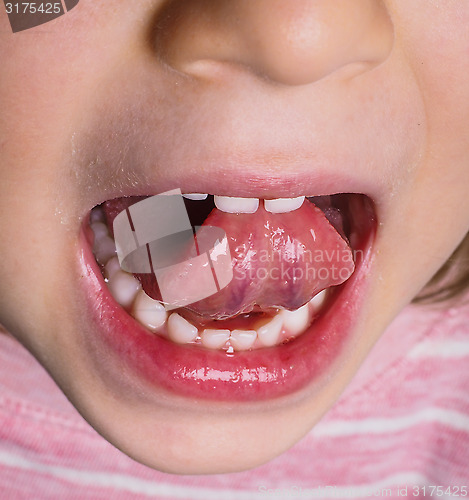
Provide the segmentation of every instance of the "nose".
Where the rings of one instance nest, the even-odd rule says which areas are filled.
[[[171,0],[160,12],[156,22],[155,37],[155,47],[159,55],[167,64],[182,72],[189,71],[191,64],[200,61],[215,61],[219,63],[240,65],[265,78],[287,85],[303,85],[319,80],[345,66],[356,63],[371,67],[380,63],[388,56],[393,44],[393,27],[383,0]]]

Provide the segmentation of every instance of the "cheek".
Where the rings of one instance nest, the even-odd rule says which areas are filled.
[[[0,75],[0,108],[2,112],[0,124],[3,139],[8,132],[14,144],[30,141],[21,149],[28,150],[53,144],[57,145],[57,133],[64,135],[72,119],[83,114],[84,106],[102,84],[102,75],[117,64],[125,64],[125,58],[132,58],[134,51],[141,42],[137,34],[144,31],[138,16],[144,16],[145,1],[141,2],[138,9],[129,9],[122,0],[115,0],[113,7],[81,3],[73,13],[27,31],[13,34],[8,30],[0,31],[0,57],[2,68]],[[0,24],[7,27],[8,22],[5,10],[0,8]],[[47,135],[48,131],[54,131],[56,135],[54,142]],[[8,122],[7,128],[2,122]]]
[[[469,143],[466,138],[469,125],[469,38],[466,33],[469,22],[469,3],[449,0],[443,4],[434,0],[415,0],[411,2],[390,2],[390,10],[394,13],[397,38],[402,46],[423,100],[425,111],[425,123],[420,123],[418,127],[424,127],[426,141],[417,170],[410,185],[413,192],[409,199],[409,209],[413,215],[410,222],[416,219],[417,214],[421,214],[421,220],[426,220],[429,227],[434,227],[441,220],[440,233],[455,233],[455,240],[467,231],[469,210],[467,192],[469,181]],[[426,233],[421,226],[420,231]]]
[[[436,142],[440,139],[447,139],[462,136],[457,133],[461,127],[466,126],[469,118],[469,38],[466,33],[469,22],[469,3],[449,0],[443,4],[433,0],[415,0],[411,2],[391,2],[391,10],[395,18],[395,26],[397,38],[404,49],[405,56],[417,82],[426,106],[428,132],[431,140]]]
[[[412,74],[423,103],[424,113],[420,118],[409,116],[422,131],[423,142],[416,163],[396,167],[389,200],[384,209],[386,221],[383,226],[378,260],[381,276],[381,287],[391,303],[411,299],[446,261],[469,230],[469,198],[466,193],[469,182],[469,143],[466,138],[469,122],[469,39],[466,34],[469,21],[469,5],[449,1],[442,7],[433,1],[425,2],[415,0],[411,2],[389,2],[396,35],[396,43],[404,55],[402,60]]]

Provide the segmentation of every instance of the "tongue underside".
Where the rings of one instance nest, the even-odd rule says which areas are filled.
[[[208,319],[224,319],[251,312],[266,311],[276,308],[293,310],[299,308],[322,290],[342,283],[350,277],[355,267],[352,252],[339,224],[332,225],[321,210],[307,199],[300,208],[292,212],[275,214],[266,211],[262,204],[255,214],[229,214],[214,208],[205,220],[196,236],[203,234],[204,228],[217,227],[225,232],[230,252],[233,277],[225,287],[204,299],[185,305],[185,309]],[[110,230],[116,215],[142,199],[133,197],[108,201],[103,205]],[[147,294],[154,299],[162,300],[158,282],[154,274],[135,274]],[[169,285],[176,290],[187,285],[187,279],[182,286],[183,273],[179,267],[178,272],[168,272],[164,277],[166,289]],[[194,287],[200,286],[200,282],[195,275],[191,282]],[[161,286],[161,275],[158,280]]]

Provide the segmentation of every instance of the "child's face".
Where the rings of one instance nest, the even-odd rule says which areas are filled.
[[[72,12],[40,27],[12,35],[4,9],[0,9],[0,211],[0,322],[35,355],[91,424],[110,441],[136,459],[165,471],[188,473],[233,471],[255,466],[286,450],[309,430],[337,398],[387,325],[442,265],[468,231],[469,221],[469,56],[469,4],[458,0],[437,1],[429,0],[177,0],[173,2],[150,0],[101,2],[81,1]],[[92,208],[110,199],[132,195],[151,195],[175,188],[193,192],[264,199],[360,192],[375,203],[376,237],[365,249],[371,256],[331,303],[321,326],[313,326],[304,353],[308,366],[284,354],[294,343],[234,354],[251,366],[252,384],[243,383],[238,394],[233,379],[219,395],[204,378],[231,365],[227,353],[208,351],[203,373],[186,373],[189,396],[170,380],[180,354],[179,370],[202,355],[188,346],[172,344],[171,356],[158,358],[150,333],[141,329],[102,289],[104,280],[89,255],[89,243],[80,235]],[[310,373],[310,379],[299,389],[287,382],[280,392],[270,386],[262,393],[260,359],[272,359],[278,372]],[[319,336],[321,349],[311,350]]]

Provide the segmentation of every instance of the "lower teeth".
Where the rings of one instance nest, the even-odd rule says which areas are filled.
[[[181,344],[199,344],[210,349],[224,350],[228,352],[248,350],[278,345],[288,342],[305,331],[322,308],[328,292],[323,290],[307,303],[294,311],[278,310],[276,314],[267,319],[252,320],[255,328],[249,330],[243,329],[212,328],[198,327],[176,312],[168,313],[160,302],[149,297],[142,288],[140,283],[133,275],[122,270],[116,255],[115,244],[106,225],[103,211],[99,207],[92,210],[90,226],[94,234],[93,252],[97,261],[101,265],[106,284],[113,298],[149,331]],[[217,322],[222,325],[224,321]]]

